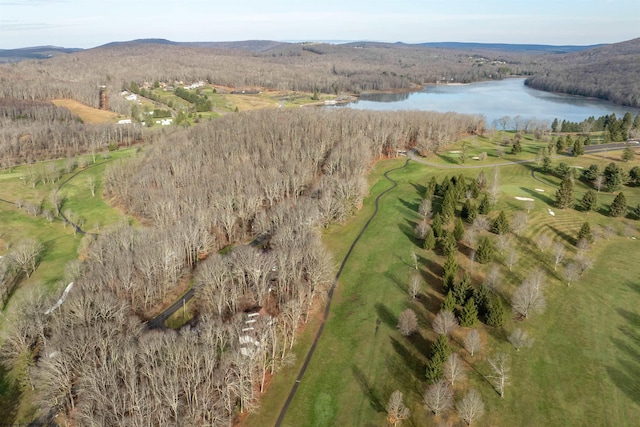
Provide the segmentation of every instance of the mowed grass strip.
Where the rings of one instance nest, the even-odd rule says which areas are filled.
[[[533,267],[541,266],[547,275],[547,311],[523,322],[514,321],[507,303],[508,319],[504,329],[480,328],[487,349],[471,360],[460,348],[459,339],[449,341],[472,365],[467,382],[456,388],[458,399],[469,386],[477,387],[485,401],[487,413],[477,425],[632,425],[640,416],[640,397],[636,380],[640,371],[637,326],[640,322],[637,308],[640,302],[640,265],[629,261],[629,254],[640,254],[640,241],[618,236],[596,243],[590,253],[598,259],[594,267],[569,288],[561,279],[560,272],[555,272],[551,252],[541,253],[535,246],[535,237],[541,232],[566,245],[569,258],[575,256],[574,239],[581,224],[588,219],[594,228],[607,224],[622,228],[625,222],[637,226],[637,222],[622,219],[614,220],[595,212],[589,214],[572,210],[557,211],[550,204],[554,199],[556,181],[552,178],[537,196],[524,190],[540,188],[541,184],[531,178],[531,166],[515,165],[500,168],[501,195],[491,217],[503,208],[509,215],[525,206],[513,197],[531,195],[535,200],[527,231],[515,239],[521,258],[512,272],[500,265],[506,279],[500,291],[507,297]],[[405,401],[412,411],[411,424],[430,426],[442,422],[459,422],[452,413],[436,419],[423,408],[421,396],[425,388],[424,365],[431,341],[435,338],[430,325],[442,299],[438,275],[442,257],[416,247],[412,234],[420,198],[417,189],[436,174],[439,183],[444,176],[462,173],[474,178],[479,171],[439,170],[411,163],[408,169],[395,172],[391,175],[400,185],[382,198],[380,212],[360,241],[346,267],[337,290],[324,334],[284,422],[287,426],[383,425],[385,417],[384,408],[391,393],[397,388],[405,394]],[[383,171],[397,166],[397,161],[379,162],[371,173],[375,184],[362,212],[345,226],[332,228],[324,240],[338,258],[354,240],[355,224],[364,222],[370,213],[373,197],[384,186]],[[511,382],[502,400],[484,378],[489,372],[485,355],[497,351],[507,352],[512,358]],[[404,287],[413,272],[412,251],[420,255],[420,272],[430,285],[418,301],[411,301]],[[396,329],[398,314],[408,306],[415,310],[421,322],[421,333],[409,338],[402,337]],[[525,329],[536,340],[533,348],[516,352],[505,339],[515,327]],[[475,286],[489,267],[476,266]],[[624,188],[625,193],[637,198],[638,189]],[[468,260],[459,255],[461,266],[467,268]],[[491,182],[493,169],[486,168],[485,173]],[[248,425],[258,425],[257,418],[250,418]],[[286,390],[280,390],[280,401],[284,402]],[[264,407],[265,425],[270,418]],[[376,334],[376,319],[382,321]]]

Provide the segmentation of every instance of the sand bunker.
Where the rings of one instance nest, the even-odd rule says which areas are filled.
[[[549,214],[553,216],[555,216],[555,212],[550,209],[548,209]]]
[[[449,151],[449,153],[454,154],[458,154],[462,152],[463,151],[457,150],[453,150]]]
[[[527,201],[534,201],[534,199],[532,198],[524,197],[520,197],[516,196],[515,198],[516,200]]]
[[[541,192],[545,192],[545,190],[544,189],[536,188],[535,189],[536,191]]]
[[[476,156],[472,157],[472,160],[480,160],[480,157]]]

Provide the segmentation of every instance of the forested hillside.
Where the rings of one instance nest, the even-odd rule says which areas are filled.
[[[600,98],[619,104],[636,107],[640,107],[640,38],[625,42],[603,46],[588,50],[564,55],[547,58],[543,71],[539,71],[533,76],[526,80],[526,84],[533,88],[549,91]]]
[[[21,99],[40,99],[73,98],[93,107],[98,107],[97,87],[107,85],[111,109],[122,114],[129,114],[129,104],[117,95],[129,82],[178,81],[190,82],[202,80],[219,85],[242,89],[254,87],[335,94],[379,90],[413,89],[424,83],[447,82],[468,82],[502,78],[512,74],[529,74],[541,70],[523,54],[488,52],[486,58],[481,56],[481,52],[468,53],[464,51],[379,44],[359,46],[320,44],[279,44],[270,49],[260,52],[237,49],[196,48],[163,44],[124,43],[114,46],[101,47],[42,61],[24,61],[16,64],[0,66],[0,96]]]
[[[373,160],[412,146],[435,152],[463,134],[478,130],[479,117],[432,113],[379,113],[342,110],[268,110],[232,115],[188,129],[177,129],[162,136],[136,160],[111,166],[106,179],[106,196],[147,225],[135,228],[125,223],[105,229],[68,272],[75,284],[64,304],[54,311],[46,310],[54,303],[36,295],[12,313],[1,354],[4,362],[21,374],[21,383],[33,387],[43,410],[41,421],[48,424],[55,415],[73,425],[230,425],[238,413],[252,408],[267,376],[291,361],[289,354],[299,326],[305,322],[315,301],[322,299],[334,277],[334,263],[318,239],[320,226],[348,218],[360,205],[368,190],[365,177]],[[193,327],[180,330],[146,331],[143,322],[172,291],[189,279],[196,285],[199,317]],[[263,308],[257,317],[247,317],[248,311]],[[261,236],[261,246],[247,244]]]

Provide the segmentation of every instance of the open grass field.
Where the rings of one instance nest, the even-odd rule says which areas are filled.
[[[57,99],[52,101],[53,104],[59,107],[64,107],[71,111],[74,114],[80,117],[84,123],[115,123],[120,117],[118,114],[111,111],[102,110],[88,106],[80,102],[73,99]]]
[[[37,269],[31,277],[22,281],[14,292],[0,316],[0,331],[16,306],[16,302],[33,292],[40,291],[57,296],[68,285],[64,281],[64,267],[69,261],[79,258],[78,249],[83,236],[74,233],[70,226],[65,226],[58,218],[50,222],[42,216],[31,216],[26,211],[18,209],[16,205],[0,200],[0,256],[10,251],[10,246],[27,237],[35,238],[44,244],[44,255]],[[50,196],[57,186],[62,185],[60,191],[66,198],[62,211],[69,209],[84,221],[81,227],[86,231],[97,233],[101,227],[121,220],[124,216],[121,212],[107,205],[101,197],[104,171],[109,162],[134,155],[135,148],[111,153],[111,159],[97,159],[97,163],[91,163],[84,169],[76,169],[69,174],[65,174],[56,184],[46,184],[40,183],[34,187],[25,184],[24,178],[30,168],[42,168],[52,162],[47,162],[17,167],[10,170],[0,171],[0,198],[10,202],[20,198],[26,201],[36,202],[42,201],[45,209],[51,209]],[[32,405],[33,396],[30,391],[20,392],[15,383],[13,372],[0,370],[0,422],[3,414],[15,414],[15,421],[29,423],[33,418],[36,410]],[[96,197],[92,196],[87,183],[89,176],[96,180]],[[62,166],[63,161],[52,161]]]
[[[535,172],[542,183],[532,178],[533,163],[499,168],[500,197],[490,215],[491,219],[502,209],[510,216],[525,205],[514,197],[529,197],[535,199],[527,230],[514,239],[521,258],[511,271],[499,260],[504,279],[498,291],[507,298],[532,268],[541,267],[546,273],[547,311],[524,321],[515,320],[508,305],[505,328],[478,327],[486,347],[473,358],[460,348],[464,327],[449,343],[467,363],[467,380],[455,387],[457,399],[471,386],[481,391],[487,412],[477,425],[500,426],[636,425],[640,415],[640,337],[637,332],[640,325],[640,265],[636,259],[640,251],[640,221],[632,218],[613,219],[603,215],[614,195],[599,193],[600,212],[585,213],[574,210],[558,210],[551,206],[559,179]],[[443,257],[418,247],[411,231],[418,217],[419,191],[434,174],[440,182],[444,176],[462,173],[475,178],[479,169],[439,169],[411,162],[408,168],[392,173],[399,186],[381,199],[380,212],[361,239],[346,266],[332,304],[331,313],[317,349],[282,425],[293,426],[377,426],[385,424],[385,407],[391,392],[401,390],[413,415],[403,426],[456,425],[461,422],[452,411],[435,418],[423,408],[422,395],[426,387],[424,375],[429,347],[435,336],[430,326],[443,298],[440,277]],[[575,255],[575,237],[582,223],[588,220],[594,230],[612,224],[621,234],[597,241],[588,252],[597,262],[569,288],[554,269],[551,252],[542,253],[534,246],[537,235],[546,234],[565,245],[570,259]],[[384,171],[402,165],[399,160],[379,162],[371,173],[372,190],[360,213],[344,225],[331,228],[323,238],[339,263],[353,240],[371,213],[374,197],[392,184],[381,177]],[[258,412],[245,419],[246,426],[273,425],[299,369],[295,367],[284,370],[274,378]],[[511,378],[504,398],[500,398],[486,379],[490,371],[485,357],[499,350],[511,356]],[[421,327],[420,333],[405,339],[396,329],[398,314],[407,307],[417,312]],[[418,300],[412,302],[405,289],[413,271],[412,252],[419,254],[419,269],[428,287]],[[533,347],[516,352],[506,339],[514,328],[525,329],[535,340]],[[599,156],[574,158],[558,156],[556,160],[578,165],[612,161]],[[473,265],[473,286],[480,285],[489,266]],[[629,206],[640,204],[640,189],[624,187]],[[309,347],[312,328],[302,335],[297,349]],[[461,252],[457,259],[464,270],[471,266],[468,257]],[[576,195],[579,199],[587,187],[577,182]],[[485,173],[491,181],[494,168],[486,168]],[[382,321],[376,334],[376,319]],[[636,163],[622,165],[627,170]]]

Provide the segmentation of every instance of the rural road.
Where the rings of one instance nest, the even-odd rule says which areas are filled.
[[[164,328],[164,322],[173,314],[178,310],[192,298],[195,294],[195,288],[191,288],[170,306],[146,324],[146,329],[155,329]]]

